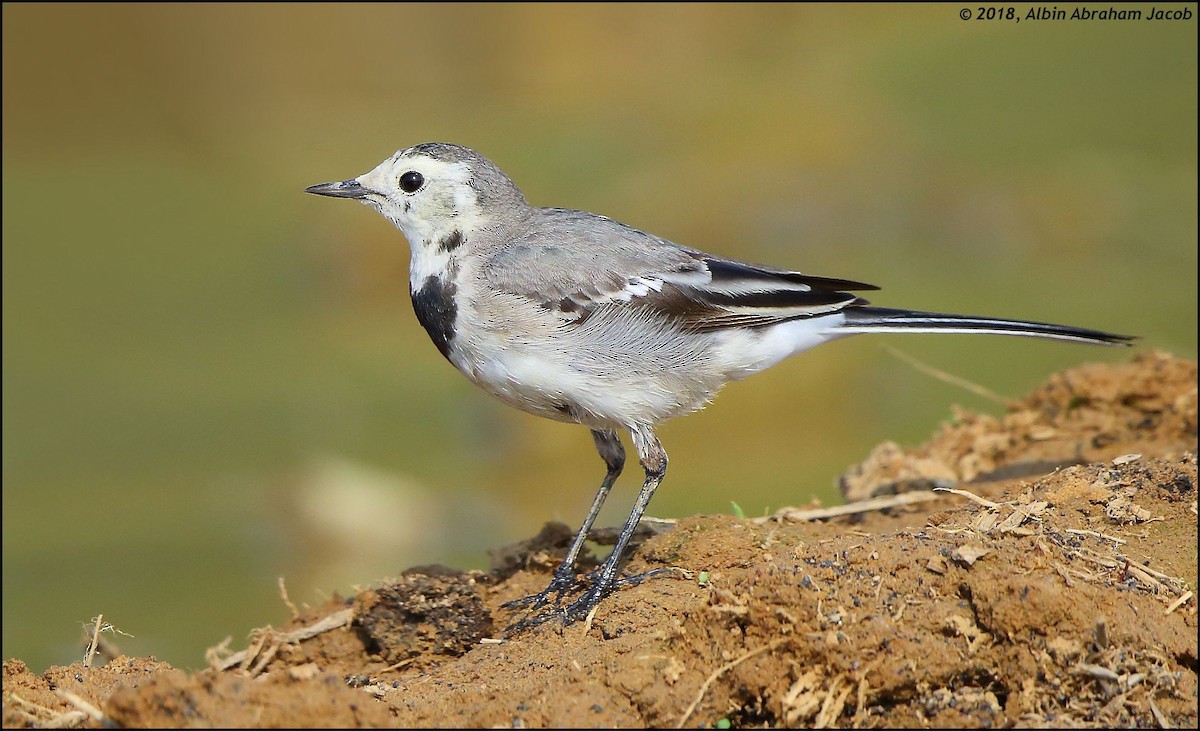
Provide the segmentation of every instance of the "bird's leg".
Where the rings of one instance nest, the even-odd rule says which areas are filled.
[[[640,425],[630,429],[646,478],[633,508],[611,553],[600,568],[599,576],[590,588],[576,600],[562,610],[563,623],[567,624],[584,618],[613,590],[619,563],[635,531],[655,492],[665,475],[668,461],[666,453],[658,439],[648,425]]]
[[[598,451],[607,466],[607,473],[594,499],[588,514],[574,539],[564,560],[555,571],[549,585],[539,593],[505,603],[504,608],[525,607],[531,609],[536,609],[548,603],[550,595],[554,594],[557,601],[561,601],[562,595],[576,585],[575,572],[575,564],[592,527],[611,488],[622,471],[625,460],[625,451],[615,431],[593,429],[592,434]]]

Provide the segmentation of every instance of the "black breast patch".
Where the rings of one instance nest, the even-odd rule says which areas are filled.
[[[457,315],[457,309],[454,299],[457,289],[453,282],[448,282],[437,276],[430,276],[425,280],[420,289],[411,292],[412,302],[417,319],[427,332],[443,356],[449,359],[449,345],[455,334],[455,323]]]

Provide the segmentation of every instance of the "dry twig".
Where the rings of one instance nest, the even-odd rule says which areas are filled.
[[[1193,597],[1194,595],[1192,591],[1188,591],[1170,604],[1164,611],[1164,615],[1169,615]]]
[[[960,489],[941,487],[935,487],[932,491],[939,492],[945,492],[961,496],[967,498],[976,503],[991,509],[999,509],[1001,504],[988,500],[969,491]]]
[[[1127,542],[1125,539],[1109,535],[1098,531],[1078,529],[1066,529],[1064,532],[1079,535],[1086,535],[1100,538],[1106,540],[1112,541],[1118,544],[1123,544]]]
[[[676,728],[683,728],[692,714],[699,705],[708,689],[721,675],[754,656],[774,649],[784,643],[790,641],[790,638],[782,638],[747,652],[735,659],[713,671],[701,686],[695,698],[676,724]]]
[[[85,667],[91,667],[92,662],[96,653],[99,643],[100,632],[103,626],[103,615],[102,613],[93,618],[93,630],[91,640],[88,646],[85,654],[84,663]]]
[[[285,633],[280,633],[269,629],[260,634],[253,648],[237,652],[221,660],[216,660],[215,653],[210,653],[210,659],[215,670],[222,671],[241,664],[243,671],[247,671],[267,641],[271,640],[274,646],[268,653],[272,656],[279,646],[300,642],[326,632],[348,625],[353,617],[353,608],[347,608],[327,616],[314,624]],[[265,667],[264,663],[255,667],[259,671]]]
[[[772,521],[783,521],[802,522],[875,511],[934,500],[939,498],[931,491],[916,491],[895,495],[878,497],[837,506],[810,509],[782,508],[772,515],[751,519],[752,523],[760,524]]]
[[[828,728],[832,726],[843,711],[846,699],[855,686],[848,684],[835,696],[835,692],[845,676],[839,676],[831,682],[825,699],[813,725],[814,728]]]
[[[299,618],[300,612],[294,603],[291,601],[287,591],[284,577],[278,577],[278,582],[281,598],[292,614],[292,618],[295,619]]]
[[[79,696],[64,689],[58,688],[54,692],[93,720],[107,727],[114,727],[117,725],[94,705]]]

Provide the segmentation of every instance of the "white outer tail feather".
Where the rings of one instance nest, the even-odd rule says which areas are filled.
[[[1128,345],[1132,337],[1083,328],[1039,322],[935,313],[875,307],[850,307],[843,310],[847,320],[837,330],[847,334],[901,332],[914,333],[985,334],[1036,337],[1056,340],[1105,345]]]

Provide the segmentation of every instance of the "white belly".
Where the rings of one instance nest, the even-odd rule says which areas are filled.
[[[654,424],[704,407],[727,382],[756,373],[791,355],[832,339],[831,329],[842,321],[842,314],[789,322],[754,330],[735,329],[701,333],[681,332],[669,323],[623,307],[599,312],[582,323],[564,322],[542,310],[493,295],[470,317],[460,317],[449,358],[472,381],[511,406],[552,419],[584,424],[594,428],[627,428],[636,424]],[[489,316],[499,308],[505,316]]]

